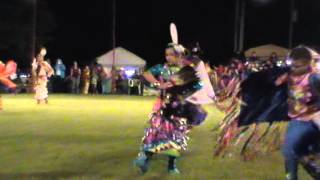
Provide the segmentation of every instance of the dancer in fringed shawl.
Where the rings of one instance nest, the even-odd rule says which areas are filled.
[[[161,90],[160,96],[154,106],[152,115],[150,121],[150,127],[146,129],[142,147],[138,157],[134,162],[140,168],[143,173],[147,172],[151,159],[154,154],[163,154],[168,155],[168,172],[172,174],[179,174],[176,164],[177,157],[180,157],[182,150],[186,150],[188,137],[187,134],[191,127],[201,124],[207,115],[205,111],[198,105],[192,102],[199,102],[206,99],[203,97],[208,90],[200,94],[195,93],[205,85],[201,80],[200,75],[196,69],[200,59],[190,54],[186,56],[184,47],[178,44],[175,40],[176,35],[172,35],[173,43],[169,44],[166,50],[166,55],[167,63],[164,65],[157,65],[149,69],[144,75],[145,79]],[[177,30],[171,26],[171,34]],[[187,100],[190,96],[191,100]]]
[[[320,115],[320,93],[320,75],[312,70],[311,63],[313,51],[305,47],[297,47],[289,54],[293,64],[288,68],[275,68],[250,74],[247,79],[242,81],[238,92],[237,99],[241,100],[237,105],[238,110],[234,114],[230,113],[226,115],[229,117],[224,120],[220,127],[222,129],[218,139],[218,144],[215,150],[216,155],[225,154],[228,149],[233,145],[241,146],[241,153],[246,159],[251,158],[259,151],[265,151],[261,148],[266,147],[266,152],[272,150],[283,143],[282,149],[285,161],[286,179],[290,180],[294,180],[298,179],[297,172],[299,162],[314,179],[320,179],[320,168],[319,159],[320,150],[319,146],[320,136],[319,125]],[[286,121],[290,121],[286,132],[281,130],[278,121]],[[265,127],[263,122],[268,123]],[[283,134],[285,139],[282,140]],[[246,132],[249,136],[245,136]]]
[[[285,161],[286,178],[289,180],[297,180],[298,176],[297,173],[299,160],[303,164],[308,173],[316,179],[320,179],[320,165],[313,160],[309,159],[310,155],[320,154],[319,144],[320,146],[320,74],[313,71],[311,65],[312,55],[309,49],[305,47],[297,47],[291,51],[290,57],[292,60],[292,65],[289,72],[279,77],[276,82],[276,85],[286,84],[288,88],[288,116],[290,120],[287,130],[283,147],[283,154]]]
[[[217,98],[216,104],[217,108],[225,112],[226,116],[215,129],[219,131],[217,139],[217,143],[213,153],[217,156],[224,156],[232,154],[236,150],[240,150],[241,157],[245,160],[253,159],[258,153],[264,153],[274,149],[278,149],[280,145],[279,141],[280,125],[272,123],[268,125],[261,124],[250,122],[265,110],[267,105],[271,103],[272,97],[278,89],[273,84],[273,82],[280,72],[287,70],[278,69],[278,68],[257,73],[254,69],[250,69],[250,65],[245,66],[241,61],[233,61],[232,65],[223,67],[223,65],[216,69],[216,76],[213,81]],[[279,102],[275,101],[274,103],[280,103],[281,101],[279,98]],[[287,92],[281,92],[285,94]]]
[[[50,77],[54,74],[54,70],[52,69],[51,65],[44,60],[44,56],[46,55],[46,51],[43,47],[40,52],[34,60],[32,64],[32,67],[33,73],[35,76],[35,88],[34,86],[35,92],[35,98],[37,102],[37,104],[40,104],[43,100],[47,105],[48,101],[48,92],[47,85],[49,76]]]
[[[16,88],[17,87],[15,83],[14,83],[8,78],[12,75],[16,73],[17,65],[13,60],[9,60],[5,65],[1,60],[0,63],[0,83],[7,87],[12,91],[14,91]],[[2,110],[2,99],[0,95],[0,110]]]
[[[152,67],[142,75],[153,87],[160,89],[160,95],[157,99],[154,105],[150,120],[150,127],[145,129],[145,134],[142,140],[143,146],[142,144],[141,150],[137,158],[134,162],[135,165],[139,167],[142,173],[146,173],[153,154],[163,154],[168,155],[168,171],[171,173],[180,173],[175,164],[176,158],[180,156],[180,151],[185,148],[187,139],[186,132],[187,128],[185,119],[170,117],[169,111],[165,109],[166,105],[170,106],[170,100],[166,93],[166,89],[173,86],[169,78],[180,70],[179,63],[181,60],[184,50],[183,46],[179,45],[175,39],[173,43],[169,43],[165,51],[165,56],[167,61],[164,65],[159,64]]]

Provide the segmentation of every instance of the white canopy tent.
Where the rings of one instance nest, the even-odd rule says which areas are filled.
[[[133,53],[121,47],[117,47],[116,49],[115,47],[115,55],[114,66],[117,68],[121,68],[125,69],[129,68],[138,70],[138,72],[142,72],[143,71],[146,64],[145,60]],[[110,50],[110,51],[96,58],[96,62],[101,65],[106,69],[111,69],[113,64],[113,50]]]

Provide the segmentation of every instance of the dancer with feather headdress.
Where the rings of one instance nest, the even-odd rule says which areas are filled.
[[[211,89],[213,94],[213,91],[211,85],[205,84],[201,81],[206,78],[200,73],[200,69],[203,70],[205,64],[201,64],[199,58],[193,54],[186,54],[187,52],[185,48],[177,42],[177,33],[175,26],[171,24],[171,32],[173,43],[169,44],[166,50],[166,55],[167,63],[164,65],[157,65],[151,68],[146,72],[144,74],[145,79],[161,90],[160,96],[154,106],[150,121],[150,127],[146,128],[142,146],[138,158],[133,162],[140,168],[143,173],[147,172],[151,159],[154,154],[163,154],[168,155],[168,172],[174,174],[178,174],[179,171],[176,165],[176,161],[177,157],[180,157],[182,150],[186,150],[188,137],[187,134],[191,128],[202,123],[208,114],[202,108],[199,104],[203,104],[207,100],[204,95]],[[203,91],[199,91],[204,87],[208,88]]]

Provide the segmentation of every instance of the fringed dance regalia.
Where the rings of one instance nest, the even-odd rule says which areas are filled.
[[[136,160],[134,161],[135,165],[139,166],[143,174],[147,171],[149,162],[154,154],[164,154],[169,157],[168,164],[168,172],[176,174],[179,173],[175,163],[177,157],[181,157],[181,151],[186,150],[188,138],[187,134],[191,127],[195,126],[198,122],[203,121],[196,118],[201,118],[201,116],[194,116],[187,112],[194,107],[186,102],[186,98],[198,90],[202,87],[200,80],[196,75],[196,71],[190,66],[185,66],[168,80],[174,85],[166,90],[161,90],[161,94],[153,108],[153,112],[149,121],[150,127],[146,128],[144,137],[142,139],[142,143],[141,150]],[[202,113],[197,109],[192,110],[198,115]]]
[[[36,77],[35,88],[34,86],[35,91],[35,95],[34,97],[38,102],[42,100],[46,100],[48,97],[48,90],[47,85],[48,81],[48,77],[50,77],[54,72],[52,68],[48,62],[43,61],[40,63],[32,63],[33,71],[35,71]]]
[[[13,90],[17,87],[15,83],[14,83],[9,79],[10,75],[17,73],[16,72],[17,64],[12,60],[11,60],[6,63],[8,64],[5,64],[0,61],[0,83],[12,90]],[[2,108],[2,100],[0,95],[0,111]]]
[[[164,154],[172,156],[179,157],[181,151],[186,149],[188,137],[187,138],[188,127],[187,116],[185,113],[185,98],[193,93],[197,90],[201,88],[200,80],[195,76],[195,72],[193,68],[189,66],[186,66],[179,71],[171,80],[176,85],[166,90],[162,90],[160,96],[154,106],[149,123],[150,123],[150,127],[145,129],[145,134],[142,141],[143,143],[142,152],[151,152],[157,154]],[[163,69],[161,74],[165,76],[167,69]],[[155,72],[155,69],[151,69],[150,72]],[[158,65],[157,69],[160,70]]]
[[[319,76],[311,72],[299,77],[294,77],[290,75],[289,68],[275,68],[250,74],[245,80],[239,81],[230,81],[224,91],[225,96],[219,96],[231,102],[221,109],[225,110],[226,116],[219,125],[218,129],[220,130],[216,147],[214,152],[216,156],[222,155],[223,157],[235,149],[240,151],[240,155],[246,160],[252,159],[259,154],[264,154],[274,150],[279,150],[281,145],[284,144],[283,152],[286,159],[293,161],[291,167],[292,171],[296,171],[298,161],[310,175],[316,179],[320,179],[320,138],[319,127],[316,127],[316,123],[320,118],[319,108],[320,106],[319,95],[320,80]],[[313,135],[308,138],[302,135],[304,145],[299,144],[299,150],[294,149],[296,140],[293,138],[296,132],[303,133],[304,121],[312,122],[304,126],[310,127],[307,132]],[[289,74],[286,82],[278,86],[274,83],[285,74]],[[278,123],[290,120],[287,132],[285,129],[287,123]],[[232,95],[232,91],[238,93]],[[286,162],[286,170],[289,163]],[[237,82],[233,86],[232,82]],[[302,128],[297,128],[296,124]]]
[[[283,125],[280,123],[272,123],[278,121],[287,120],[287,106],[286,101],[287,95],[286,86],[275,86],[274,83],[278,76],[288,71],[285,69],[275,68],[265,71],[252,73],[243,71],[237,71],[235,68],[228,73],[222,73],[220,77],[217,78],[216,90],[218,99],[216,104],[218,108],[226,113],[225,117],[215,129],[219,131],[218,134],[217,143],[213,153],[217,156],[220,155],[225,156],[235,150],[240,151],[240,155],[246,160],[254,158],[259,153],[265,153],[279,148],[282,140],[279,135],[283,130]],[[242,79],[249,74],[250,73],[246,79]],[[242,73],[248,73],[245,75]]]

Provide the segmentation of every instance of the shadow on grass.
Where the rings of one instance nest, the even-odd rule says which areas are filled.
[[[50,172],[39,172],[21,173],[1,173],[0,171],[0,179],[31,179],[35,178],[44,179],[50,179],[67,178],[74,177],[83,175],[83,174],[78,172],[64,171],[54,171]]]
[[[89,135],[81,134],[83,135],[77,134],[63,134],[59,135],[55,134],[40,134],[42,135],[36,134],[22,134],[18,135],[8,135],[0,136],[0,141],[3,140],[7,140],[5,141],[12,140],[14,141],[18,139],[22,139],[25,141],[37,142],[54,143],[77,143],[82,144],[82,143],[86,144],[97,143],[104,143],[109,142],[107,143],[116,142],[122,142],[126,140],[128,140],[128,136],[119,136],[112,134],[114,135],[93,135],[87,134]]]

